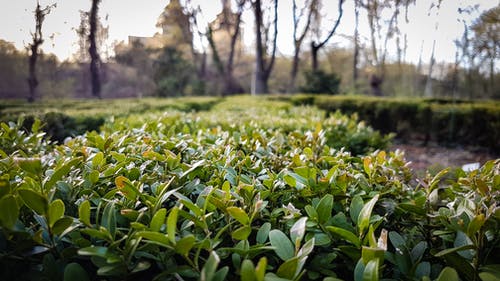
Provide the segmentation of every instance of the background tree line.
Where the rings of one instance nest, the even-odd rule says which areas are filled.
[[[222,0],[222,8],[213,21],[206,21],[203,10],[190,0],[171,0],[160,14],[157,25],[160,31],[152,37],[130,37],[128,41],[114,44],[112,56],[106,46],[109,25],[99,11],[100,0],[91,0],[88,11],[81,11],[81,24],[73,30],[79,35],[79,48],[71,60],[60,62],[54,55],[42,53],[39,48],[44,42],[43,21],[56,6],[42,7],[37,3],[34,13],[36,31],[32,34],[33,42],[24,50],[17,50],[10,42],[0,40],[0,98],[26,98],[31,101],[41,98],[60,97],[134,97],[151,96],[217,95],[309,92],[329,94],[352,93],[385,96],[409,96],[469,98],[500,98],[500,78],[497,66],[500,28],[500,6],[485,11],[472,22],[465,20],[478,7],[468,6],[461,9],[457,20],[463,23],[463,36],[455,41],[455,62],[437,63],[434,57],[435,41],[429,62],[410,63],[406,58],[408,35],[399,27],[410,20],[407,15],[416,0],[354,0],[355,23],[351,35],[345,36],[351,43],[349,47],[339,48],[332,44],[346,8],[344,0],[336,0],[337,10],[333,22],[324,21],[325,15],[322,0],[294,0],[290,3],[293,19],[281,18],[278,12],[278,0]],[[289,21],[293,30],[293,55],[287,56],[278,54],[276,45],[279,21]],[[244,28],[242,16],[245,12],[253,14],[253,29]],[[252,47],[244,46],[242,32],[251,32],[255,39]],[[370,37],[362,41],[359,31],[361,23],[366,23],[370,31]],[[429,13],[439,14],[442,0],[436,0],[429,8]]]

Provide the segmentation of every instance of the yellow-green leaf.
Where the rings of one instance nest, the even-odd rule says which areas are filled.
[[[48,216],[49,225],[50,227],[54,226],[55,222],[57,221],[64,216],[65,208],[65,206],[62,200],[58,199],[56,199],[49,205]]]

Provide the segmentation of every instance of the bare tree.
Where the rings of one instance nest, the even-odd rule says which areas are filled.
[[[294,50],[294,54],[292,62],[291,77],[290,82],[288,88],[288,92],[292,92],[295,91],[295,84],[298,71],[300,57],[299,57],[302,44],[310,28],[312,20],[313,13],[317,10],[318,0],[309,0],[305,1],[304,6],[299,10],[297,6],[296,0],[293,0],[293,32]],[[303,24],[302,31],[299,36],[299,27],[306,11],[307,11],[306,22]]]
[[[244,90],[234,77],[234,66],[235,54],[238,40],[241,38],[241,19],[247,0],[237,0],[237,11],[233,13],[231,9],[229,0],[223,0],[223,9],[221,14],[219,14],[219,18],[213,23],[218,26],[208,25],[207,37],[212,53],[212,57],[219,75],[224,78],[224,86],[223,95],[229,95],[237,93],[242,93]],[[221,57],[221,53],[216,41],[213,39],[214,31],[221,31],[226,33],[229,39],[229,50],[225,64]],[[228,42],[218,42],[223,44]]]
[[[386,68],[385,65],[387,54],[389,40],[393,38],[397,31],[397,20],[401,7],[407,8],[410,4],[415,2],[415,0],[365,0],[359,0],[359,5],[366,10],[370,31],[371,53],[371,62],[374,67],[374,70],[370,78],[370,84],[373,95],[380,96],[383,94],[382,87],[385,77]],[[390,17],[386,20],[383,19],[383,13],[388,10]],[[383,20],[386,24],[381,24]]]
[[[318,56],[319,50],[325,46],[325,45],[335,33],[340,23],[341,19],[343,15],[343,9],[342,7],[345,1],[346,0],[338,0],[338,16],[332,28],[324,40],[321,40],[319,37],[311,41],[311,46],[312,68],[313,73],[319,69]],[[321,16],[319,11],[315,13],[315,18],[314,22],[318,25],[316,28],[317,30],[321,29],[319,28],[320,20]],[[319,5],[317,5],[318,10],[319,9]]]
[[[353,65],[353,87],[356,91],[358,88],[359,69],[358,67],[359,61],[359,7],[359,0],[354,0],[355,25],[354,34],[354,44]]]
[[[89,13],[89,28],[89,54],[91,59],[90,64],[91,81],[92,89],[92,95],[98,98],[102,98],[101,93],[101,80],[100,74],[101,62],[99,54],[97,47],[96,39],[98,22],[98,7],[101,0],[92,0],[92,4],[91,9]]]
[[[261,0],[256,0],[252,2],[255,19],[256,37],[256,65],[254,81],[252,89],[252,94],[259,94],[268,93],[268,81],[274,64],[276,53],[277,34],[278,34],[277,24],[278,16],[277,10],[278,4],[278,0],[272,0],[274,13],[273,19],[266,24],[264,20],[263,9]],[[270,58],[268,56],[268,44],[270,40],[272,42]],[[273,26],[272,39],[270,39],[270,33],[271,26]]]
[[[433,41],[432,50],[430,59],[428,72],[426,84],[424,94],[427,97],[432,97],[433,95],[432,80],[433,69],[435,64],[435,56],[436,38],[434,38]],[[439,18],[439,11],[441,6],[442,0],[437,0],[437,3],[432,3],[430,8],[429,11],[428,15],[430,15],[431,10],[435,7],[436,7],[436,18]],[[436,20],[435,27],[435,34],[436,34],[439,28],[439,22],[440,21]]]
[[[41,44],[42,45],[44,41],[42,31],[42,27],[45,16],[49,14],[52,9],[56,7],[56,4],[49,5],[42,9],[38,1],[37,0],[37,5],[34,12],[36,25],[34,34],[32,31],[31,35],[33,40],[29,45],[30,56],[29,57],[29,76],[27,80],[29,87],[29,91],[28,102],[34,102],[36,95],[38,83],[39,83],[36,76],[36,67],[38,56],[38,50]]]

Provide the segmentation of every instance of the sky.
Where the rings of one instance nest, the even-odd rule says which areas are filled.
[[[481,12],[500,4],[500,0],[444,0],[438,14],[435,8],[429,12],[432,0],[417,0],[415,5],[410,7],[408,24],[403,23],[400,29],[408,34],[408,41],[407,60],[415,62],[421,57],[425,61],[429,60],[434,39],[436,43],[436,61],[454,61],[455,47],[453,41],[461,36],[463,32],[463,25],[458,21],[459,17],[458,8],[476,4],[480,5],[478,11],[465,20],[470,21],[478,17]],[[138,36],[151,36],[158,31],[155,25],[160,14],[169,1],[165,0],[102,0],[99,13],[102,18],[106,17],[109,25],[109,36],[108,45],[111,46],[113,42],[126,41],[129,35]],[[40,0],[42,7],[57,2],[57,7],[46,17],[43,27],[45,42],[42,47],[43,51],[54,53],[62,60],[69,58],[77,51],[77,36],[74,30],[79,25],[80,19],[79,10],[89,10],[91,0]],[[34,22],[33,11],[36,5],[36,0],[0,0],[0,39],[13,42],[18,49],[24,48],[30,41],[30,32],[34,30]],[[279,8],[279,24],[278,49],[280,55],[291,55],[293,51],[291,0],[281,0]],[[336,35],[329,41],[330,46],[349,47],[352,43],[345,37],[352,36],[354,28],[354,15],[353,0],[346,0],[344,7],[344,14]],[[192,0],[201,6],[205,21],[213,20],[221,7],[220,0]],[[323,26],[329,26],[337,16],[337,0],[323,0]],[[247,12],[243,18],[245,23],[244,36],[244,41],[250,50],[254,38],[251,12]],[[370,34],[366,22],[366,15],[361,15],[360,32],[366,43]],[[393,44],[388,49],[394,51]],[[306,41],[304,47],[309,46]],[[48,39],[51,34],[53,39]]]

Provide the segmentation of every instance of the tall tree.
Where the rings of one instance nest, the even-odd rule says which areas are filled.
[[[434,38],[432,48],[427,78],[424,94],[427,97],[433,97],[432,77],[433,71],[435,64],[435,54],[436,42],[436,38]],[[429,16],[432,10],[432,9],[436,8],[436,15],[435,30],[434,34],[437,34],[437,32],[439,28],[439,13],[442,1],[443,0],[437,0],[437,3],[432,3],[428,14]]]
[[[89,16],[89,53],[91,61],[90,62],[90,69],[91,77],[92,93],[93,97],[102,98],[101,93],[101,80],[100,74],[101,62],[99,54],[97,47],[96,37],[97,33],[98,21],[98,7],[101,0],[92,0],[91,11],[90,9]]]
[[[353,87],[357,92],[358,86],[359,70],[358,66],[359,62],[359,48],[360,50],[359,43],[359,0],[354,0],[354,6],[355,22],[354,37],[353,42],[354,40],[354,44],[353,65]]]
[[[473,42],[473,50],[480,55],[482,59],[488,67],[489,79],[489,88],[493,95],[495,79],[494,80],[495,72],[495,62],[498,60],[500,47],[500,5],[493,8],[482,13],[480,17],[475,21],[471,28],[473,32],[474,39]]]
[[[397,19],[401,8],[408,9],[409,5],[415,2],[415,0],[359,0],[359,5],[366,10],[370,32],[371,54],[371,63],[374,68],[370,78],[370,84],[373,95],[383,95],[382,87],[385,77],[386,68],[385,64],[386,60],[389,40],[393,38],[397,31]],[[389,15],[389,18],[384,18],[384,15]]]
[[[30,52],[29,61],[29,75],[27,80],[29,87],[29,91],[28,102],[34,102],[36,97],[38,82],[36,74],[36,68],[38,56],[38,50],[41,44],[42,45],[44,41],[42,31],[42,27],[45,16],[49,14],[52,9],[56,7],[56,4],[49,5],[42,9],[39,2],[37,0],[37,5],[34,12],[35,18],[35,32],[31,32],[32,39],[32,43],[30,43],[28,47]]]
[[[207,37],[212,54],[212,58],[216,66],[219,76],[223,77],[224,83],[223,95],[229,95],[243,92],[243,88],[234,77],[234,67],[235,55],[238,41],[241,40],[241,20],[246,0],[237,0],[237,9],[235,13],[231,10],[230,0],[222,0],[222,12],[218,15],[216,20],[208,25]],[[218,43],[214,37],[214,32],[223,32],[224,35]],[[229,42],[229,48],[228,52],[222,52],[220,47],[225,47]],[[221,55],[228,56],[222,59]]]
[[[318,0],[306,0],[302,8],[299,9],[297,5],[297,1],[293,0],[293,32],[294,50],[294,54],[292,62],[292,66],[290,76],[291,76],[290,83],[288,87],[288,92],[295,92],[295,84],[298,71],[300,57],[299,57],[301,49],[302,44],[310,28],[314,11],[317,11]],[[302,30],[299,35],[299,30],[301,23],[301,19],[306,18],[305,23],[303,23]],[[307,13],[307,15],[303,14]]]
[[[319,5],[316,5],[317,9],[315,16],[314,23],[317,25],[316,28],[318,31],[316,38],[311,41],[311,49],[312,67],[312,71],[315,72],[319,69],[318,54],[320,49],[323,48],[330,39],[335,33],[340,23],[341,19],[343,15],[343,5],[346,0],[338,0],[338,16],[332,28],[329,32],[327,36],[322,41],[319,35],[319,30],[320,30],[319,26],[321,23],[321,16],[319,12]]]
[[[278,0],[272,0],[274,15],[271,21],[265,22],[264,19],[262,0],[254,0],[252,4],[255,19],[256,47],[256,61],[254,83],[252,90],[252,95],[268,93],[268,82],[274,63],[276,55],[276,47],[278,31],[277,24],[278,18],[278,14],[277,10],[278,6]],[[271,52],[269,56],[268,51],[269,44],[271,44]],[[271,38],[271,26],[273,26],[272,39]]]

